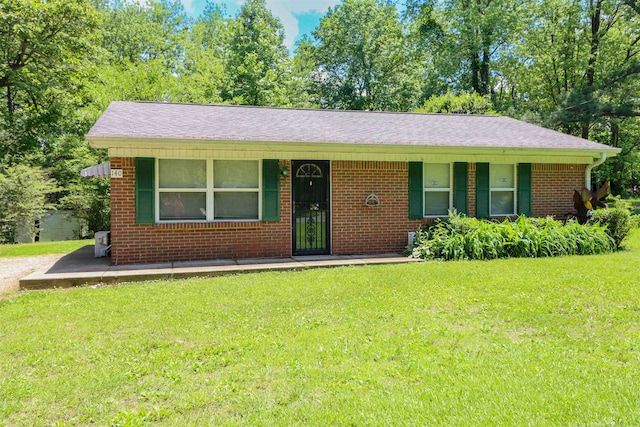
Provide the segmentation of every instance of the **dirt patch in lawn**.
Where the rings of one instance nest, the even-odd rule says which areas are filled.
[[[59,254],[55,255],[47,255],[27,257],[5,258],[0,258],[0,294],[17,291],[19,288],[19,280],[33,272],[45,266],[53,263],[59,260],[64,254]]]

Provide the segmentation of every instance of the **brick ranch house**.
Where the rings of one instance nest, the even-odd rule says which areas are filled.
[[[269,108],[257,107],[129,102],[113,102],[86,136],[92,147],[108,149],[110,158],[112,263],[123,264],[210,259],[262,257],[284,257],[309,254],[367,254],[401,252],[406,245],[408,234],[430,219],[445,216],[450,209],[477,217],[565,215],[573,210],[572,191],[589,185],[591,169],[620,150],[506,117]]]

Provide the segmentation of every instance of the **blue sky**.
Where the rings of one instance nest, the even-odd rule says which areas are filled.
[[[321,18],[325,15],[329,8],[339,3],[339,0],[266,0],[267,5],[271,10],[273,14],[281,20],[285,29],[285,45],[292,51],[295,43],[295,42],[305,34],[309,34],[318,24]],[[185,7],[186,11],[194,17],[199,15],[204,8],[205,0],[181,0]],[[226,7],[228,15],[235,16],[244,0],[221,0],[214,2]]]

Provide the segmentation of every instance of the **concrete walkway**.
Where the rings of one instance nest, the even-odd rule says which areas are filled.
[[[135,281],[176,279],[194,277],[209,277],[230,274],[271,271],[300,270],[310,268],[343,266],[348,265],[387,264],[415,262],[416,260],[395,254],[349,256],[302,256],[282,258],[268,258],[233,260],[215,260],[117,266],[110,265],[110,258],[94,258],[93,245],[88,245],[21,279],[19,283],[21,289],[39,289],[101,284],[109,284]]]

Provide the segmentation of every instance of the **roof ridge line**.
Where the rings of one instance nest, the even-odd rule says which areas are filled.
[[[136,101],[112,101],[112,103],[127,103],[140,104],[163,105],[189,106],[200,107],[214,107],[260,109],[302,111],[324,112],[331,113],[357,113],[380,114],[409,115],[449,116],[464,117],[502,118],[505,117],[509,118],[511,117],[501,115],[479,114],[445,113],[434,113],[411,111],[380,111],[364,110],[342,109],[310,108],[312,107],[292,107],[270,106],[241,105],[233,104],[214,104],[192,103],[169,102],[149,101],[144,101],[138,100]]]

